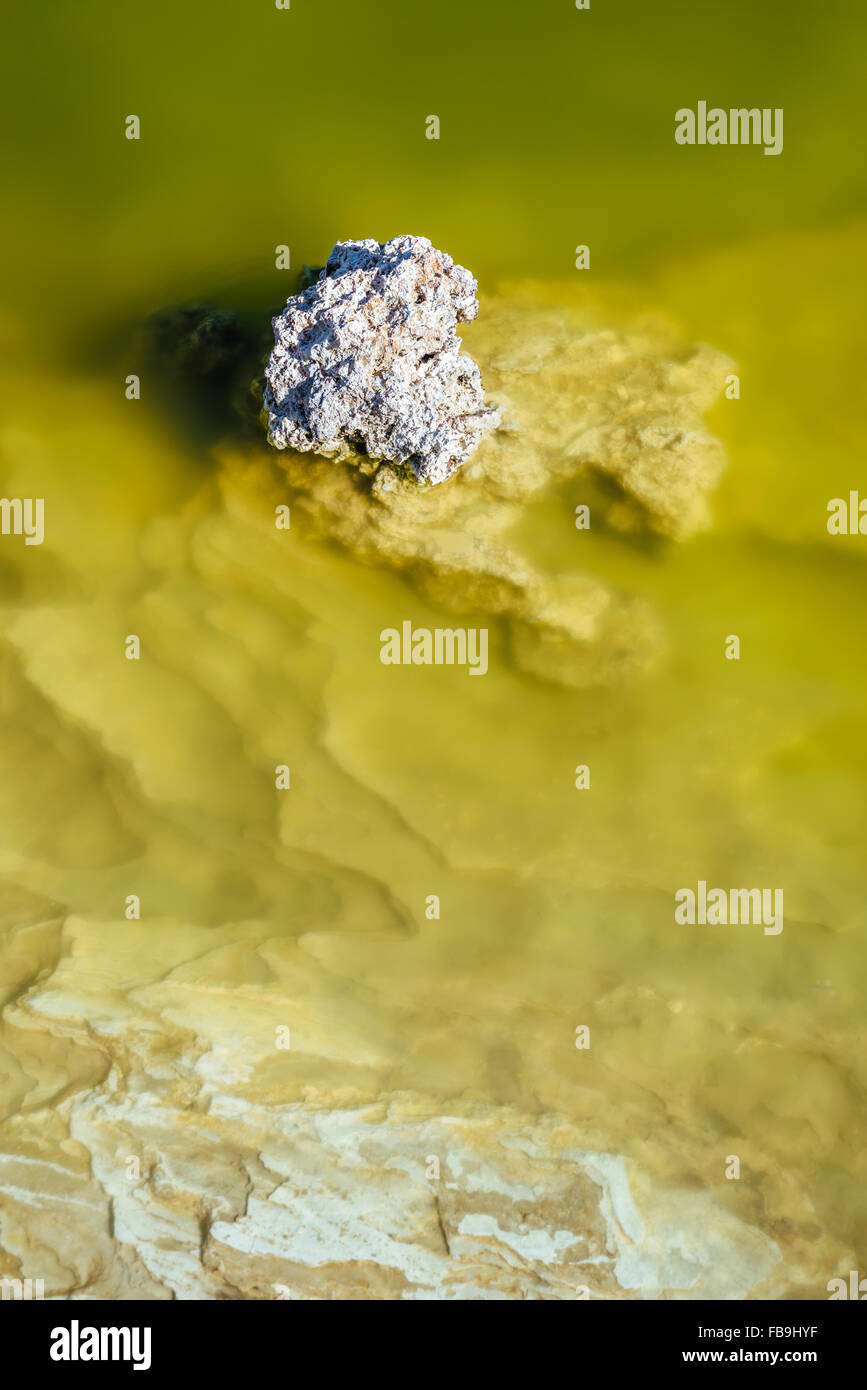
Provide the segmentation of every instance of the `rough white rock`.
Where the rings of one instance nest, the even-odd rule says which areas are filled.
[[[455,325],[474,319],[478,312],[475,277],[424,238],[402,235],[382,244],[374,240],[337,242],[319,279],[305,291],[289,299],[283,313],[274,318],[275,344],[266,369],[265,403],[271,444],[341,459],[356,455],[408,466],[420,481],[434,484],[444,481],[470,456],[484,433],[499,422],[499,412],[485,406],[479,368],[461,349]]]

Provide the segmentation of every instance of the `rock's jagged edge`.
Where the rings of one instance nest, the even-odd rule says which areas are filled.
[[[467,460],[483,435],[499,421],[499,412],[486,406],[478,367],[461,349],[455,326],[477,316],[476,282],[472,275],[424,238],[403,235],[382,244],[372,240],[337,242],[316,282],[289,299],[283,312],[273,319],[275,343],[266,368],[264,402],[269,441],[278,449],[290,448],[332,459],[388,460],[422,483],[440,484]]]

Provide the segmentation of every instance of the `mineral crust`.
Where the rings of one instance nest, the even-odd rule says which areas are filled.
[[[265,405],[269,438],[274,447],[314,453],[333,459],[367,459],[405,466],[421,483],[440,484],[470,457],[482,436],[500,421],[498,411],[486,407],[479,369],[462,350],[455,325],[473,320],[478,312],[475,277],[424,238],[402,235],[382,244],[372,240],[337,242],[316,283],[289,299],[283,312],[274,318],[275,344],[266,369]]]

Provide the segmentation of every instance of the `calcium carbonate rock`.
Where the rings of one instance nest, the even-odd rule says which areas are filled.
[[[486,407],[479,369],[461,349],[455,325],[473,320],[478,312],[475,277],[424,238],[401,235],[382,245],[374,240],[337,242],[319,279],[302,293],[290,298],[282,314],[274,318],[275,344],[266,371],[265,404],[270,442],[279,449],[289,448],[334,459],[365,458],[407,466],[419,481],[434,484],[444,481],[471,455],[481,437],[499,421],[498,411]]]

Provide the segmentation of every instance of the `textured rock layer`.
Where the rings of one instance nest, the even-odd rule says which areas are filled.
[[[172,938],[163,924],[154,940],[135,926],[98,983],[86,963],[95,935],[83,923],[42,916],[51,906],[20,895],[7,903],[2,965],[28,952],[27,936],[39,935],[48,972],[4,1012],[4,1055],[24,1070],[23,1105],[3,1126],[0,1154],[0,1277],[43,1280],[46,1297],[158,1299],[621,1299],[816,1296],[817,1269],[843,1267],[850,1253],[811,1226],[783,1223],[772,1233],[694,1183],[666,1186],[624,1155],[597,1147],[604,1126],[455,1097],[447,1101],[387,1086],[365,1100],[369,1076],[385,1067],[398,1039],[369,1034],[360,1050],[357,1006],[347,1011],[339,984],[301,951],[248,931],[242,948],[224,932],[175,949],[176,963],[164,980],[146,962]],[[275,1050],[273,1019],[292,1015],[307,1018],[289,1051]],[[329,1086],[324,1058],[356,1069],[357,1086]],[[268,988],[268,965],[283,971],[294,1001]],[[299,1082],[305,1098],[289,1097]]]

